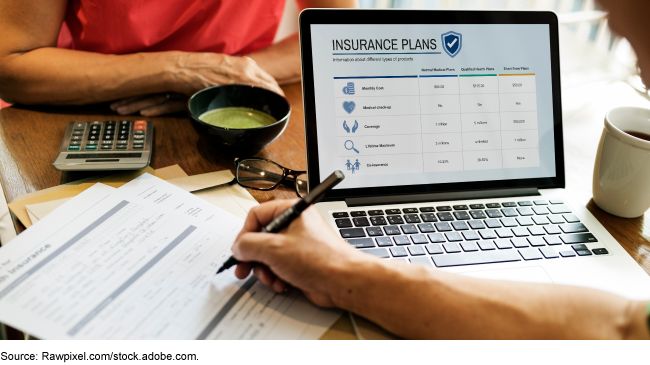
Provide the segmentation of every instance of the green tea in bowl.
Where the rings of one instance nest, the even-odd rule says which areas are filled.
[[[200,115],[198,119],[208,124],[226,129],[250,129],[262,127],[275,123],[277,120],[271,116],[263,112],[254,109],[238,107],[227,107],[208,111]]]

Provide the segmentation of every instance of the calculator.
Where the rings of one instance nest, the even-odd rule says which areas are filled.
[[[74,121],[68,123],[59,152],[53,164],[54,168],[60,171],[124,170],[132,170],[145,168],[150,164],[153,142],[153,121],[137,120],[139,121]]]

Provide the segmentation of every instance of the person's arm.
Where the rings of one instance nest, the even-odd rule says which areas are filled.
[[[189,53],[176,51],[122,55],[109,55],[56,48],[57,39],[68,4],[67,0],[35,0],[31,1],[7,0],[0,2],[0,28],[2,32],[0,47],[0,97],[7,102],[29,104],[88,104],[148,94],[171,93],[190,95],[199,90],[214,85],[234,83],[245,83],[267,88],[282,94],[277,82],[253,61],[247,58],[211,53]]]
[[[650,339],[645,316],[645,303],[630,300],[592,289],[554,285],[484,280],[457,275],[415,264],[411,265],[380,259],[357,250],[340,238],[326,223],[314,208],[308,209],[281,234],[255,233],[295,202],[289,201],[273,201],[252,209],[241,232],[233,246],[233,255],[244,263],[237,265],[236,274],[239,278],[245,278],[253,267],[250,262],[262,263],[254,266],[255,276],[276,291],[281,293],[287,283],[302,290],[309,299],[320,306],[334,306],[354,312],[375,322],[389,331],[406,338],[491,339],[565,339],[573,338],[594,339]]]

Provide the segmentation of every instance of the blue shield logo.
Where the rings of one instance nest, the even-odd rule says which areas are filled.
[[[441,37],[443,44],[443,48],[446,53],[452,58],[456,56],[460,52],[462,45],[462,36],[460,33],[449,31],[449,32],[442,34]]]

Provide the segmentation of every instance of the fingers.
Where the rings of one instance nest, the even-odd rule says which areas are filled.
[[[139,113],[143,116],[155,116],[167,114],[186,110],[187,106],[187,102],[184,100],[170,100],[165,103],[143,109]]]
[[[115,102],[110,105],[110,108],[119,114],[124,115],[139,113],[144,116],[154,116],[185,110],[186,106],[186,97],[180,94],[169,93],[146,96],[141,96],[128,98]]]
[[[254,267],[254,276],[261,282],[266,285],[274,291],[278,293],[285,291],[286,287],[286,283],[282,280],[277,277],[268,267],[262,265],[258,265]]]
[[[246,219],[242,230],[236,239],[236,242],[244,232],[258,232],[269,223],[287,209],[296,204],[298,199],[293,199],[291,200],[277,200],[264,203],[251,209]]]
[[[245,262],[258,262],[270,266],[277,261],[278,250],[282,237],[274,234],[266,233],[257,233],[249,232],[241,234],[238,240],[233,244],[232,248],[233,256],[240,261]]]

